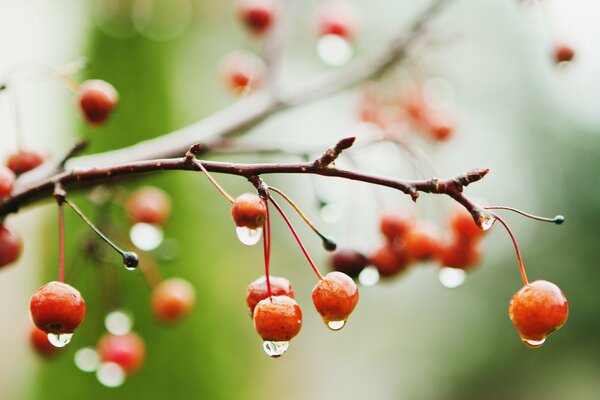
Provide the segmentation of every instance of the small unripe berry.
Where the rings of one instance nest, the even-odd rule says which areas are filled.
[[[542,345],[548,335],[563,326],[568,317],[568,303],[566,298],[558,286],[553,283],[543,280],[539,280],[530,283],[522,287],[518,292],[513,295],[509,304],[509,316],[511,320],[525,344],[530,347],[538,347]]]
[[[263,226],[266,219],[266,206],[264,201],[257,195],[253,193],[244,193],[236,198],[232,206],[231,212],[234,222],[237,227],[245,227],[249,229],[256,229]]]
[[[360,273],[369,263],[368,259],[364,254],[352,249],[340,249],[333,253],[330,258],[330,265],[333,270],[342,272],[355,279]]]
[[[196,296],[194,287],[186,280],[179,278],[171,278],[161,282],[153,289],[151,302],[151,306],[154,316],[163,323],[173,323],[177,322],[190,313],[195,304]]]
[[[254,310],[253,320],[256,331],[264,341],[282,342],[289,341],[299,333],[302,323],[302,313],[300,308],[296,302],[291,298],[287,296],[272,296],[274,297],[264,299],[257,304]]]
[[[18,259],[22,251],[22,242],[19,236],[10,231],[6,226],[0,224],[0,267],[5,266],[14,262]]]
[[[49,341],[47,333],[41,330],[35,326],[32,325],[30,335],[30,344],[34,351],[39,355],[45,358],[50,358],[55,356],[61,352],[61,347],[56,347]]]
[[[82,83],[80,88],[79,99],[80,107],[87,122],[93,126],[99,126],[105,123],[118,103],[118,94],[115,88],[109,83],[102,80],[89,80]]]
[[[131,374],[136,372],[143,364],[146,352],[144,342],[139,335],[131,332],[127,334],[118,336],[108,333],[101,338],[98,343],[97,350],[101,360],[104,362],[113,362],[120,366],[126,374]]]
[[[260,87],[264,81],[266,73],[266,66],[263,60],[255,55],[250,53],[240,51],[236,51],[226,55],[219,64],[219,73],[222,79],[226,84],[234,93],[239,95],[247,93]]]
[[[268,298],[268,292],[265,275],[253,281],[247,288],[246,295],[246,302],[251,317],[252,317],[256,306],[261,300]],[[271,291],[273,296],[287,296],[293,299],[294,297],[294,292],[290,283],[287,279],[282,277],[270,276]]]
[[[45,153],[33,150],[19,150],[18,152],[10,155],[5,165],[17,175],[25,173],[34,169],[41,165],[45,161],[47,157]]]
[[[86,312],[86,305],[79,291],[67,284],[62,282],[53,281],[39,288],[33,295],[30,301],[30,310],[32,319],[35,325],[46,333],[58,334],[71,333],[78,327],[83,320]]]
[[[252,33],[258,36],[265,34],[272,26],[274,22],[276,11],[276,2],[273,0],[239,0],[237,8],[237,12],[240,19],[246,28]]]
[[[162,225],[166,222],[170,215],[171,209],[171,201],[168,195],[163,191],[154,187],[144,187],[137,190],[129,196],[125,205],[125,209],[131,223],[145,223],[158,225]]]
[[[327,325],[334,330],[340,329],[354,309],[358,301],[359,296],[358,289],[352,278],[345,274],[337,271],[329,273],[321,280],[315,286],[312,293],[312,297],[315,307]],[[339,321],[343,324],[338,325]],[[332,323],[337,325],[331,325]]]
[[[5,167],[0,166],[0,199],[9,196],[12,192],[16,177],[13,171]]]

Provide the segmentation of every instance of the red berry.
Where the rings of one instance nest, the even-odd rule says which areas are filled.
[[[440,235],[435,226],[425,223],[419,223],[414,225],[407,237],[406,247],[406,251],[410,260],[423,261],[431,259],[437,256],[440,250],[441,244]]]
[[[128,197],[125,208],[131,222],[134,223],[145,223],[159,225],[163,225],[170,215],[171,209],[171,202],[169,196],[163,191],[154,187],[145,187],[137,190]]]
[[[443,266],[451,268],[468,269],[473,267],[478,264],[481,258],[481,249],[479,243],[468,241],[459,240],[442,247],[438,253],[439,261]]]
[[[333,270],[342,272],[353,278],[357,277],[360,273],[369,263],[368,259],[364,254],[352,249],[340,249],[331,254],[330,260],[330,264]]]
[[[380,220],[380,231],[386,238],[389,242],[393,242],[399,238],[404,238],[408,233],[411,227],[411,220],[407,216],[397,212],[386,212],[381,215]]]
[[[33,150],[21,150],[16,153],[10,155],[8,159],[6,164],[8,168],[18,175],[27,172],[36,168],[43,163],[47,159],[47,155],[42,152],[37,151]]]
[[[315,286],[312,293],[312,297],[314,305],[326,324],[332,329],[337,330],[342,328],[345,322],[354,309],[358,301],[359,295],[357,287],[353,280],[347,275],[337,271],[329,273],[321,280]]]
[[[146,352],[144,342],[139,335],[132,332],[125,335],[118,336],[108,333],[101,338],[98,343],[97,350],[101,360],[104,362],[112,362],[118,365],[128,374],[135,373],[143,364]]]
[[[14,262],[18,259],[21,253],[22,249],[22,242],[20,238],[3,225],[0,225],[0,267],[5,266]]]
[[[566,45],[557,45],[554,50],[554,59],[556,63],[570,62],[574,59],[575,55],[575,51],[570,47]]]
[[[3,197],[9,196],[12,192],[16,177],[13,171],[5,167],[0,166],[0,199]]]
[[[177,322],[190,313],[195,304],[196,296],[194,287],[186,280],[179,278],[171,278],[161,282],[153,289],[151,302],[151,306],[154,316],[163,323],[173,323]]]
[[[262,226],[266,219],[266,206],[263,200],[258,195],[251,193],[244,193],[236,198],[231,210],[232,217],[237,227],[245,227],[251,229],[256,229]]]
[[[357,9],[350,3],[345,2],[331,1],[323,6],[318,12],[317,17],[317,27],[319,36],[330,35],[335,35],[349,41],[353,40],[357,33],[360,22],[359,13]]]
[[[408,254],[405,252],[399,252],[389,243],[377,249],[370,257],[369,263],[375,267],[376,267],[381,277],[391,277],[405,270],[409,264]]]
[[[109,117],[113,110],[116,106],[118,101],[118,94],[115,88],[109,83],[102,80],[89,80],[81,83],[79,98],[79,103],[84,116],[89,125],[96,126],[103,125]]]
[[[261,35],[267,32],[272,26],[274,21],[276,10],[276,3],[272,0],[240,0],[238,3],[238,16],[249,31],[257,35]]]
[[[250,53],[239,51],[235,51],[225,56],[220,63],[219,68],[220,75],[225,83],[234,93],[239,95],[247,93],[260,87],[264,81],[266,72],[266,65],[262,59]]]
[[[30,301],[30,310],[32,319],[35,325],[46,333],[60,334],[71,333],[78,327],[83,320],[86,312],[86,305],[79,291],[67,284],[62,282],[53,281],[39,288],[33,295]]]
[[[246,302],[251,316],[252,318],[256,305],[262,300],[268,298],[268,293],[265,275],[252,282],[247,288],[246,295]],[[289,281],[283,277],[270,276],[271,291],[273,296],[286,296],[294,299],[294,294],[293,289]]]
[[[538,347],[542,345],[548,335],[563,326],[568,317],[568,303],[566,298],[558,286],[548,281],[543,280],[539,280],[530,283],[521,288],[518,292],[513,295],[509,304],[509,316],[511,320],[525,344],[530,347]]]
[[[453,232],[460,240],[474,240],[483,236],[486,232],[476,224],[471,214],[467,210],[462,207],[456,207],[453,212],[450,218],[450,225]]]
[[[32,326],[30,334],[30,344],[36,353],[41,356],[45,358],[50,358],[56,355],[61,352],[61,347],[56,347],[49,342],[47,333],[40,329],[35,326]]]
[[[302,323],[302,313],[300,308],[296,302],[291,298],[287,296],[275,296],[261,300],[255,307],[253,318],[255,329],[264,341],[282,342],[289,341],[299,333]]]

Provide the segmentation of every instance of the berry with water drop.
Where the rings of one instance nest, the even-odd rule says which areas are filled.
[[[117,104],[119,96],[114,86],[107,82],[102,80],[89,80],[82,83],[80,87],[79,100],[79,104],[85,119],[89,125],[96,126],[102,125],[107,121]]]
[[[30,302],[30,309],[32,320],[37,327],[45,332],[58,335],[71,333],[80,325],[84,318],[86,311],[86,305],[79,291],[64,282],[52,281],[41,287],[32,295]]]
[[[161,282],[153,289],[151,301],[151,308],[154,315],[159,321],[169,324],[176,323],[189,314],[195,305],[196,296],[194,287],[186,280],[179,278],[171,278]]]
[[[264,201],[257,195],[253,193],[244,193],[236,198],[231,209],[231,214],[235,224],[238,227],[244,227],[250,229],[256,229],[262,227],[266,219],[266,206]]]
[[[132,374],[140,369],[144,362],[146,354],[146,348],[143,339],[135,333],[131,332],[124,335],[115,335],[108,333],[101,338],[98,343],[97,349],[100,359],[104,362],[112,362],[120,366],[127,375]]]
[[[237,7],[237,13],[239,18],[246,28],[252,33],[258,36],[265,34],[273,25],[275,18],[277,3],[273,0],[239,0]]]
[[[6,165],[9,169],[13,171],[17,175],[25,173],[34,169],[41,165],[46,160],[47,156],[46,154],[40,151],[32,150],[26,150],[22,149],[17,152],[10,155],[7,160]]]
[[[268,290],[265,276],[262,276],[248,285],[246,293],[246,302],[251,317],[253,316],[254,310],[257,304],[268,297]],[[293,299],[294,295],[293,287],[287,279],[282,277],[270,276],[269,278],[272,296],[287,296]]]
[[[128,197],[125,205],[125,209],[131,223],[144,223],[158,225],[163,225],[169,217],[171,212],[171,201],[169,196],[163,191],[155,187],[144,187],[137,190]]]
[[[340,329],[354,309],[358,301],[359,296],[358,289],[352,278],[345,274],[338,271],[334,271],[329,273],[315,285],[312,293],[312,297],[315,307],[327,325],[334,330]]]
[[[290,340],[298,334],[302,325],[302,312],[295,300],[287,296],[275,296],[261,300],[254,309],[253,320],[256,331],[264,341],[281,342],[285,342]]]
[[[364,268],[368,265],[369,261],[365,255],[358,251],[348,248],[344,249],[340,249],[331,254],[330,261],[331,268],[335,271],[338,271],[344,273],[352,278],[356,278]]]
[[[543,344],[548,335],[562,327],[567,320],[569,310],[568,303],[566,298],[558,286],[548,281],[543,280],[539,280],[530,283],[524,286],[516,293],[512,297],[509,304],[509,316],[512,322],[525,344],[530,347],[538,347]]]
[[[0,267],[3,267],[12,263],[16,261],[19,257],[22,251],[22,242],[19,236],[18,236],[10,230],[4,225],[0,225]]]

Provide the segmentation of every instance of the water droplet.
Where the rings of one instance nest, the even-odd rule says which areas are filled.
[[[122,367],[115,363],[110,362],[101,364],[96,373],[96,377],[101,384],[107,387],[117,387],[123,384],[125,380],[126,376],[125,372]]]
[[[352,58],[354,54],[353,48],[349,42],[337,35],[324,35],[317,41],[317,52],[319,57],[323,63],[329,66],[341,66],[347,64]]]
[[[263,344],[264,351],[271,357],[276,358],[281,356],[288,350],[289,346],[289,341],[264,341]]]
[[[492,213],[486,210],[483,210],[479,212],[479,226],[485,231],[489,230],[493,225],[496,220],[496,219]]]
[[[463,269],[453,268],[441,268],[438,274],[438,278],[440,282],[444,287],[449,288],[455,288],[461,286],[465,281],[466,277],[466,273]]]
[[[368,266],[361,271],[358,277],[360,284],[367,287],[376,285],[380,278],[379,272],[376,268],[372,266]]]
[[[262,236],[263,229],[260,227],[256,229],[250,229],[246,227],[236,227],[236,233],[239,239],[244,245],[251,246],[256,245],[260,240]]]
[[[342,329],[345,326],[346,322],[345,320],[340,320],[338,321],[329,321],[326,323],[329,329],[333,330],[334,331],[338,331]]]
[[[89,347],[85,347],[76,351],[74,358],[75,365],[81,370],[85,372],[91,372],[95,371],[98,367],[99,363],[99,357],[96,351]]]
[[[546,339],[547,338],[544,338],[540,340],[536,340],[521,338],[523,342],[527,347],[534,348],[538,348],[540,347],[545,343]]]
[[[132,320],[129,314],[120,310],[115,310],[106,315],[104,323],[106,328],[111,334],[116,335],[123,335],[127,334],[131,331],[133,324]]]
[[[71,339],[72,339],[73,333],[68,333],[58,334],[48,333],[47,336],[49,341],[52,345],[56,347],[61,348],[65,346],[70,343]]]
[[[324,206],[320,209],[320,215],[323,220],[328,223],[334,223],[340,220],[341,216],[341,211],[340,207],[334,204],[329,203]]]
[[[130,238],[133,244],[138,248],[145,251],[150,251],[155,249],[162,243],[164,236],[162,229],[155,225],[144,223],[137,223],[132,226],[130,232]]]

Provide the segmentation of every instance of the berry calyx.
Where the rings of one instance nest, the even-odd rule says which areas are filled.
[[[335,271],[339,271],[353,278],[356,278],[364,268],[368,265],[369,261],[365,255],[358,251],[351,249],[340,249],[331,254],[330,261],[331,268]]]
[[[125,205],[125,209],[131,223],[144,223],[158,225],[162,225],[166,222],[170,215],[171,209],[171,201],[168,195],[163,191],[154,187],[144,187],[137,190],[129,196]]]
[[[554,52],[553,54],[555,63],[565,63],[570,62],[574,59],[575,55],[575,51],[569,46],[563,44],[559,44],[554,48]]]
[[[82,83],[80,87],[79,100],[79,105],[88,124],[94,126],[99,126],[105,123],[118,103],[118,93],[114,87],[108,82],[101,80],[89,80]]]
[[[279,342],[286,342],[290,340],[298,334],[301,328],[302,322],[302,312],[295,300],[287,296],[272,296],[274,297],[264,299],[259,302],[254,309],[253,320],[256,331],[264,341]]]
[[[0,224],[0,267],[5,266],[14,262],[18,259],[22,251],[22,242],[19,236],[10,231],[6,226]]]
[[[231,214],[235,224],[238,227],[244,227],[250,229],[256,229],[262,227],[266,219],[266,206],[264,201],[257,195],[253,193],[244,193],[236,198],[231,209]]]
[[[262,276],[248,285],[246,293],[246,302],[251,317],[253,316],[254,310],[257,304],[268,297],[268,290],[265,276]],[[270,276],[269,279],[270,280],[271,292],[273,296],[286,296],[294,299],[294,294],[293,287],[287,279],[282,277]]]
[[[48,156],[44,153],[39,151],[33,150],[20,150],[16,153],[11,154],[7,160],[6,165],[9,169],[13,171],[17,175],[25,173],[34,169],[41,165],[45,161]]]
[[[30,301],[30,309],[32,320],[37,327],[45,332],[58,335],[63,334],[70,334],[80,325],[84,318],[86,311],[86,305],[79,291],[64,282],[52,281],[41,287],[34,293]]]
[[[139,335],[131,332],[124,335],[115,335],[108,333],[101,338],[98,343],[97,350],[101,360],[104,362],[112,362],[120,366],[126,374],[132,374],[139,370],[145,359],[146,350],[144,342]]]
[[[238,3],[237,12],[240,19],[246,28],[252,33],[258,36],[265,34],[272,26],[274,22],[276,11],[276,3],[272,0],[240,0]]]
[[[13,171],[5,167],[0,166],[0,198],[9,196],[12,192],[16,177]]]
[[[567,299],[557,285],[548,281],[542,280],[538,280],[530,283],[524,286],[516,293],[512,297],[509,304],[509,316],[525,345],[533,348],[540,347],[545,341],[548,335],[562,327],[568,318],[568,313],[569,309]]]
[[[347,275],[337,271],[329,273],[315,285],[312,294],[313,302],[317,310],[329,328],[333,330],[338,330],[342,328],[357,304],[359,296],[357,287],[353,280]]]
[[[29,339],[30,339],[30,344],[33,349],[36,353],[42,357],[47,358],[51,358],[55,356],[60,353],[61,349],[60,347],[56,347],[49,341],[47,333],[40,329],[35,326],[32,326]]]
[[[161,282],[153,289],[151,303],[151,307],[154,315],[159,321],[170,324],[177,322],[190,313],[195,304],[196,296],[194,287],[186,280],[179,278],[171,278]]]

